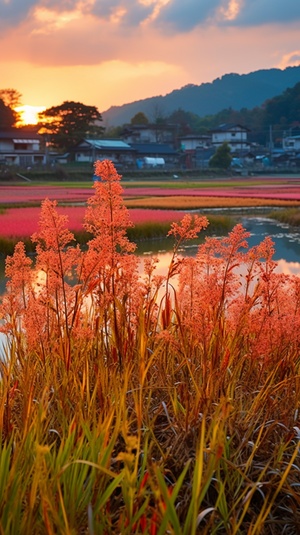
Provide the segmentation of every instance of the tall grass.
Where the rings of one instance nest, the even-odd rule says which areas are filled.
[[[40,229],[32,239],[37,250],[34,267],[21,242],[6,262],[7,290],[1,305],[2,330],[8,335],[6,351],[0,364],[0,474],[0,533],[58,533],[121,534],[265,534],[298,533],[300,524],[299,506],[300,434],[299,328],[300,280],[295,276],[286,277],[276,274],[272,242],[267,238],[257,247],[247,250],[248,233],[238,224],[224,239],[209,238],[200,246],[196,257],[183,259],[177,255],[182,243],[195,237],[208,223],[205,217],[186,215],[181,222],[172,224],[169,235],[174,241],[173,256],[165,276],[156,275],[156,258],[146,259],[141,278],[133,243],[128,240],[126,230],[130,225],[117,173],[109,161],[96,164],[96,173],[103,178],[89,201],[84,228],[92,237],[85,252],[74,246],[64,218],[56,212],[56,203],[45,200],[41,212]]]
[[[300,210],[297,208],[288,208],[277,211],[271,212],[270,217],[284,223],[288,224],[292,226],[300,226]]]

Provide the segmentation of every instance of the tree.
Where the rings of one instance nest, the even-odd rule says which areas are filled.
[[[120,138],[123,132],[124,128],[124,127],[119,125],[114,127],[113,126],[105,128],[105,137],[111,139]]]
[[[22,94],[16,90],[11,88],[7,89],[0,89],[0,99],[2,99],[5,105],[8,106],[13,109],[14,109],[22,104],[21,103]]]
[[[273,126],[273,130],[277,128],[282,135],[283,130],[293,128],[300,120],[300,82],[293,87],[286,90],[280,95],[266,102],[265,107],[265,124],[268,129],[270,124]]]
[[[83,138],[87,137],[92,138],[98,137],[103,135],[104,128],[98,124],[102,121],[102,117],[96,106],[88,106],[78,102],[70,101],[66,101],[59,106],[55,106],[47,109],[39,114],[39,133],[47,137],[47,141],[56,147],[63,150],[71,148]]]
[[[193,124],[192,126],[193,118],[193,114],[190,112],[186,111],[181,108],[178,108],[178,109],[174,111],[169,115],[168,120],[169,123],[178,125],[178,135],[180,136],[184,136],[193,132],[194,134]]]
[[[14,109],[21,105],[21,93],[14,89],[9,88],[7,89],[0,89],[0,127],[5,128],[11,127],[15,125],[20,119],[20,114]]]
[[[0,98],[0,128],[2,129],[11,128],[16,123],[17,119],[17,115],[9,106],[5,105],[4,101]]]
[[[157,103],[153,105],[152,114],[152,122],[156,124],[165,124],[167,121],[167,115],[164,110],[163,106],[158,103]]]
[[[212,157],[209,162],[209,166],[211,167],[223,169],[228,169],[231,163],[232,157],[231,158],[230,148],[228,144],[229,143],[224,142],[216,151],[214,155]]]
[[[140,125],[149,124],[149,121],[146,115],[142,112],[139,112],[133,116],[130,122],[133,125]]]

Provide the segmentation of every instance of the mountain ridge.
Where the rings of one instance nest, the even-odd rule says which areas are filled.
[[[229,73],[217,78],[211,82],[205,82],[199,85],[193,84],[188,84],[179,89],[175,89],[165,95],[159,95],[116,106],[112,106],[101,114],[106,126],[112,127],[119,126],[130,122],[131,118],[138,112],[143,112],[151,122],[155,122],[154,114],[170,115],[174,110],[181,109],[194,113],[200,117],[215,114],[224,109],[231,108],[238,110],[243,108],[252,109],[263,104],[267,100],[273,98],[288,88],[293,86],[300,81],[300,66],[288,67],[284,69],[275,68],[269,69],[262,69],[245,74]]]

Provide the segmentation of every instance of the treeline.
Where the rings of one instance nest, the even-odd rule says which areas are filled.
[[[238,123],[249,128],[248,141],[266,145],[270,139],[272,133],[272,142],[279,143],[285,133],[295,135],[300,134],[300,82],[293,87],[286,89],[282,94],[266,101],[262,106],[251,109],[244,108],[237,110],[230,107],[215,114],[201,117],[196,114],[180,108],[167,115],[162,112],[158,113],[155,122],[159,124],[176,124],[178,136],[189,134],[203,134],[223,123]],[[87,106],[79,102],[65,101],[61,105],[52,107],[39,114],[39,124],[31,127],[42,134],[47,142],[58,149],[63,150],[68,149],[84,137],[119,137],[125,125],[114,128],[106,129],[102,126],[102,116],[96,106]],[[0,129],[16,126],[20,120],[20,114],[15,110],[20,104],[22,95],[14,89],[2,89],[0,93]],[[148,123],[149,120],[144,113],[139,112],[131,120],[131,124]]]
[[[272,136],[275,143],[281,140],[285,131],[293,135],[300,135],[300,82],[293,87],[286,90],[280,95],[271,99],[266,101],[262,106],[251,109],[242,108],[241,110],[235,110],[231,108],[224,109],[216,114],[203,117],[197,115],[180,109],[172,113],[168,118],[168,122],[176,123],[180,124],[181,136],[192,132],[202,134],[224,123],[237,123],[247,127],[250,131],[248,135],[249,141],[265,145],[269,139],[270,133],[270,128],[272,128]]]

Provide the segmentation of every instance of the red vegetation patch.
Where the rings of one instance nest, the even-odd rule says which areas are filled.
[[[2,214],[0,214],[0,236],[5,237],[28,237],[37,231],[39,218],[41,210],[40,207],[14,208],[8,209]],[[174,210],[133,209],[129,211],[131,221],[135,224],[150,222],[170,222],[179,220],[183,216],[183,212]],[[72,207],[65,206],[56,208],[60,215],[65,215],[68,217],[70,230],[75,231],[79,231],[83,230],[82,224],[86,207],[82,206]]]

